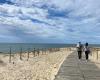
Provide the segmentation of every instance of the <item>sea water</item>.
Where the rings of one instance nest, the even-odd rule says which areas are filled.
[[[38,49],[42,49],[55,48],[60,48],[69,47],[73,47],[76,45],[72,44],[41,44],[27,43],[0,43],[0,53],[9,53],[11,47],[12,54],[13,53],[15,53],[20,52],[21,48],[23,52],[29,50],[31,51],[35,49],[33,48]]]

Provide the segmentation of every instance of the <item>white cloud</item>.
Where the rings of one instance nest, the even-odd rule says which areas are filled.
[[[9,25],[11,28],[16,27],[16,29],[21,30],[23,34],[31,35],[43,38],[55,38],[68,40],[73,39],[73,42],[75,39],[75,41],[79,39],[89,40],[89,38],[91,39],[94,37],[99,40],[99,37],[96,37],[100,35],[99,33],[100,27],[99,29],[100,17],[100,8],[99,10],[100,5],[100,1],[98,0],[85,0],[87,1],[81,0],[44,0],[8,0],[11,1],[16,4],[13,5],[7,4],[0,5],[0,24],[3,25],[4,25],[3,27],[6,27],[5,30],[5,32],[3,28],[2,33],[12,33],[12,31],[8,31],[8,27],[5,26],[5,25]],[[54,11],[60,11],[60,13],[59,12],[55,13],[51,12],[50,14],[49,12],[50,8],[51,10],[53,9]],[[52,19],[50,15],[49,17],[47,16],[51,14],[56,14],[52,16]],[[60,16],[60,14],[61,14],[63,14],[67,16]],[[45,6],[44,7],[44,8],[41,7]],[[57,14],[58,14],[58,16],[56,16]],[[0,28],[2,29],[1,26]],[[66,13],[63,13],[64,12]]]

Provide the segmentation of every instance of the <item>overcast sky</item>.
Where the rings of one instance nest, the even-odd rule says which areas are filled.
[[[75,43],[79,41],[93,43],[100,43],[100,0],[0,0],[0,42],[23,42],[27,42],[32,43],[30,42],[37,43]]]

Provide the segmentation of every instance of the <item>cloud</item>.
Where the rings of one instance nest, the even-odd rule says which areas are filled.
[[[60,42],[60,41],[65,43],[66,42],[71,43],[79,41],[77,40],[81,41],[86,42],[84,41],[97,42],[95,41],[99,42],[100,41],[100,37],[97,37],[100,35],[99,30],[100,32],[99,24],[100,26],[100,8],[99,10],[100,5],[100,1],[98,0],[85,0],[87,1],[81,0],[58,0],[36,0],[6,0],[0,4],[0,31],[1,39],[10,37],[10,38],[15,39],[19,41],[23,41],[27,42],[28,40],[32,42],[32,40],[34,41],[33,42],[39,41],[46,42],[52,42],[53,39],[55,43],[56,42]],[[96,41],[92,39],[95,38],[96,40]],[[37,39],[33,40],[35,38]],[[11,3],[6,3],[9,2]]]

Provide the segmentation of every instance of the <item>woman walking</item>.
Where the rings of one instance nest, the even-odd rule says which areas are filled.
[[[86,61],[88,61],[89,57],[90,49],[88,45],[88,43],[86,43],[85,46],[85,53]]]

